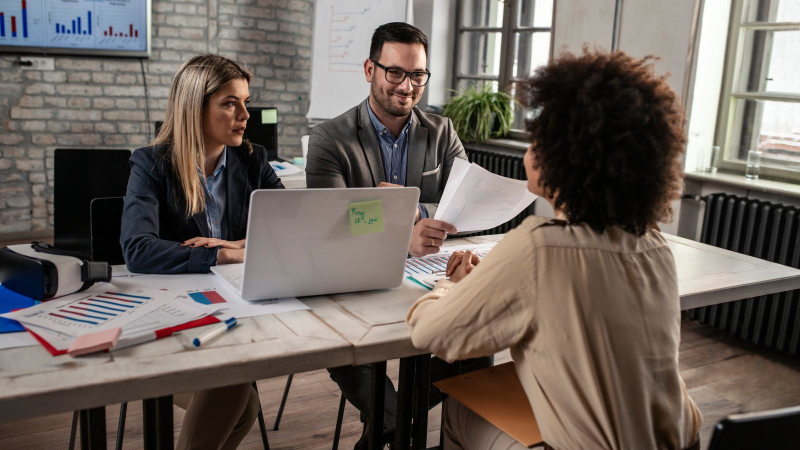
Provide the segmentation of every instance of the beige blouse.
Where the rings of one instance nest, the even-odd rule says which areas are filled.
[[[456,284],[444,279],[412,306],[407,317],[413,343],[449,361],[491,354],[510,347],[520,381],[530,402],[546,443],[557,449],[680,449],[690,446],[697,438],[703,416],[688,394],[678,369],[678,352],[680,337],[680,309],[675,262],[666,240],[654,230],[640,237],[613,227],[600,234],[585,225],[569,225],[565,221],[530,217],[504,238],[466,278]]]

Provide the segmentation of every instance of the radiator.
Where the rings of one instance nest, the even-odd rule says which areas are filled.
[[[493,173],[509,178],[521,180],[526,180],[526,175],[523,165],[523,155],[505,154],[467,148],[466,151],[469,161],[476,164]],[[497,227],[477,233],[473,233],[465,236],[473,236],[506,233],[516,227],[528,216],[533,214],[535,204],[531,204],[517,216],[511,220]]]
[[[798,236],[798,220],[800,213],[795,207],[720,193],[707,195],[701,242],[796,268],[800,267],[800,240]],[[800,290],[785,292],[689,310],[689,318],[707,324],[754,343],[797,354],[800,342],[800,311],[798,297]]]

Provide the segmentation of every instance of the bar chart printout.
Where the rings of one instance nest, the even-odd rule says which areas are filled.
[[[162,307],[175,298],[175,294],[159,290],[137,289],[122,292],[110,291],[100,291],[90,294],[84,292],[67,296],[25,309],[3,315],[4,317],[19,321],[24,325],[32,325],[45,328],[72,336],[77,336],[116,327],[123,327]]]
[[[10,37],[11,38],[20,38],[27,39],[29,35],[28,21],[28,13],[27,0],[17,0],[13,3],[9,2],[4,2],[0,3],[0,38]],[[6,24],[8,21],[8,29]],[[9,32],[7,36],[7,29]]]

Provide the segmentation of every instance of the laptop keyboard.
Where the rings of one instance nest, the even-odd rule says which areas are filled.
[[[242,287],[243,275],[244,274],[238,273],[234,274],[231,274],[227,276],[228,280],[241,291]]]

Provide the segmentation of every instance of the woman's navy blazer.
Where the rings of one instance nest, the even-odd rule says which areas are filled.
[[[131,172],[125,197],[120,241],[128,270],[141,273],[207,273],[217,260],[218,248],[181,247],[180,243],[193,237],[210,237],[205,211],[187,218],[184,196],[173,172],[164,146],[154,146],[137,149],[131,157]],[[226,147],[226,188],[227,192],[226,209],[222,221],[222,239],[232,241],[245,239],[250,195],[256,189],[284,189],[283,185],[269,164],[266,151],[261,145],[252,145],[253,151],[248,153],[246,145],[236,147]]]

